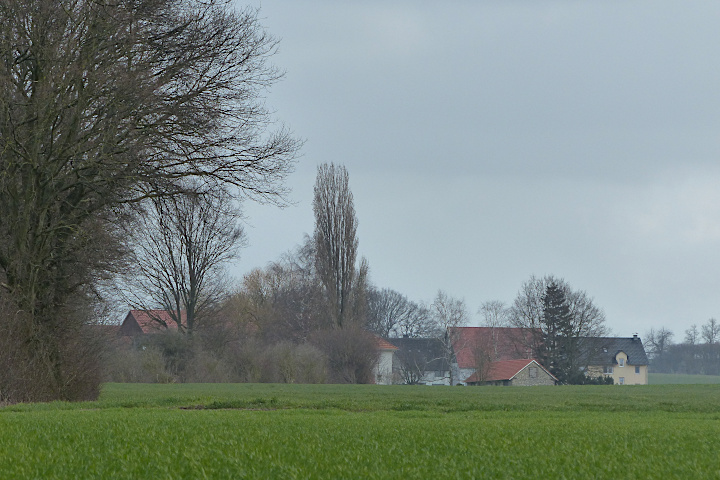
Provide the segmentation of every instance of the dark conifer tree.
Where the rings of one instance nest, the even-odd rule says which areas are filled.
[[[561,383],[569,383],[573,372],[573,368],[576,362],[574,353],[576,349],[573,344],[577,341],[573,335],[571,314],[564,291],[556,283],[552,283],[547,286],[543,302],[543,319],[545,335],[544,348],[545,363]]]

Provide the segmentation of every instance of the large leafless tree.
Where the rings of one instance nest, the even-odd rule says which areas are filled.
[[[324,287],[328,302],[328,313],[334,325],[341,328],[349,321],[357,320],[357,310],[363,303],[364,289],[366,284],[367,264],[363,261],[358,269],[356,268],[358,241],[357,234],[357,223],[352,192],[349,187],[349,176],[345,167],[332,164],[322,164],[318,167],[314,193],[313,207],[315,218],[315,229],[314,236],[316,252],[316,272]]]
[[[220,184],[233,185],[242,193],[262,201],[283,202],[282,182],[291,169],[299,143],[282,128],[274,130],[262,99],[264,91],[282,75],[268,61],[275,51],[276,42],[258,23],[256,10],[234,11],[229,1],[171,0],[100,2],[88,0],[0,0],[0,283],[33,325],[29,339],[19,340],[47,345],[58,399],[70,396],[55,333],[71,328],[70,317],[62,312],[88,294],[97,280],[116,265],[104,250],[117,239],[113,225],[123,220],[123,205],[151,197],[186,192],[187,177],[196,177],[200,195]]]
[[[509,320],[510,310],[504,302],[497,300],[490,300],[482,303],[477,313],[481,315],[483,326],[496,328],[499,327],[504,327],[508,325]]]
[[[482,319],[482,326],[491,328],[491,345],[481,345],[480,348],[486,349],[493,359],[498,357],[498,353],[499,333],[501,328],[509,326],[511,309],[502,301],[498,300],[491,300],[482,303],[478,311]]]
[[[577,345],[576,339],[584,337],[600,337],[606,335],[605,316],[603,310],[595,305],[593,300],[586,292],[579,290],[574,290],[565,280],[550,275],[543,277],[532,276],[529,280],[524,282],[510,309],[509,318],[510,324],[515,327],[523,328],[529,335],[518,336],[518,341],[523,343],[523,347],[529,348],[534,356],[543,357],[549,341],[556,337],[556,325],[547,321],[545,303],[548,287],[553,286],[561,291],[569,311],[569,323],[563,326],[563,336],[571,340],[570,344]],[[579,352],[570,352],[570,356],[579,359]]]
[[[702,338],[706,344],[716,344],[720,339],[720,323],[714,318],[710,318],[705,325],[702,326],[701,334]]]
[[[430,313],[426,307],[410,300],[404,295],[394,290],[386,288],[381,289],[375,288],[370,288],[368,294],[368,301],[367,324],[369,329],[381,337],[399,336],[416,337],[432,337],[433,329]]]
[[[211,319],[218,311],[229,290],[225,266],[236,257],[239,249],[244,244],[244,233],[239,223],[240,214],[229,195],[222,190],[218,190],[212,196],[180,195],[169,197],[157,197],[146,202],[142,217],[134,224],[128,233],[134,253],[131,272],[125,293],[137,307],[149,310],[159,308],[166,310],[181,332],[193,333],[199,321]]]
[[[684,342],[689,345],[695,345],[699,342],[700,336],[700,332],[698,328],[697,324],[692,324],[685,332],[685,337]]]
[[[442,341],[445,361],[450,367],[450,385],[454,385],[456,378],[452,365],[455,361],[454,357],[455,351],[470,346],[460,345],[458,342],[462,339],[458,334],[457,327],[465,327],[469,321],[469,314],[464,300],[452,297],[442,290],[439,290],[433,302],[430,306],[431,316],[433,321],[435,336]]]
[[[538,277],[533,276],[523,284],[510,309],[509,320],[511,325],[517,327],[541,329],[544,316],[544,298],[546,294],[547,287],[552,284],[557,285],[564,293],[572,319],[572,334],[579,337],[596,337],[605,335],[607,331],[605,324],[605,316],[603,310],[595,305],[593,299],[585,292],[581,290],[574,290],[565,280],[550,276]]]

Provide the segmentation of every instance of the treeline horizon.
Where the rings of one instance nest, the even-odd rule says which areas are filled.
[[[685,330],[683,340],[677,343],[673,341],[675,334],[667,328],[652,329],[646,333],[645,344],[650,361],[650,367],[654,373],[720,375],[720,323],[714,318],[709,318],[706,323],[700,326],[693,324]]]

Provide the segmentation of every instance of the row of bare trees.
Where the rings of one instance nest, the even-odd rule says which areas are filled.
[[[212,355],[239,379],[240,364],[251,365],[263,356],[266,367],[251,370],[273,371],[267,365],[277,365],[276,371],[289,372],[297,352],[304,352],[303,358],[314,358],[318,370],[326,374],[300,377],[283,373],[282,381],[302,381],[367,382],[373,381],[373,368],[377,359],[376,339],[364,329],[367,307],[367,261],[357,261],[357,222],[347,170],[331,164],[318,166],[313,207],[315,214],[315,231],[313,237],[306,237],[304,244],[264,269],[256,269],[246,275],[241,288],[231,296],[221,270],[234,256],[243,237],[234,212],[222,209],[229,203],[225,197],[218,197],[216,201],[197,203],[194,198],[153,200],[153,215],[145,217],[138,234],[131,236],[140,268],[125,289],[137,295],[142,294],[140,306],[156,305],[171,312],[181,339],[170,342],[163,340],[151,346],[160,348],[169,365],[172,378],[179,380],[194,379],[192,372],[197,370],[197,363]],[[257,354],[258,350],[285,353],[274,361],[272,357]],[[264,381],[277,381],[277,375],[243,376]],[[179,357],[173,352],[178,342],[184,346]],[[318,353],[314,357],[306,355],[310,350]]]
[[[469,316],[463,301],[452,298],[441,291],[431,304],[423,305],[412,302],[395,290],[375,288],[368,281],[368,264],[364,259],[358,260],[357,220],[347,171],[343,166],[327,165],[318,166],[314,195],[315,230],[312,236],[306,236],[303,244],[264,268],[258,268],[245,275],[240,288],[228,299],[224,313],[234,323],[239,324],[247,341],[269,346],[281,343],[299,346],[310,345],[325,355],[329,380],[344,382],[366,382],[372,380],[372,368],[377,360],[377,338],[401,335],[439,338],[445,341],[447,356],[452,351],[445,335],[448,327],[466,325]]]
[[[664,327],[657,329],[653,328],[645,334],[645,346],[649,356],[652,370],[658,373],[670,373],[720,375],[720,323],[714,318],[709,318],[707,322],[699,327],[695,324],[691,325],[685,332],[683,342],[673,343],[674,332]]]

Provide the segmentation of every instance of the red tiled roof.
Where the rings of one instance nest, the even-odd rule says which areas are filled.
[[[383,338],[376,336],[376,340],[377,348],[380,350],[398,350],[398,347],[397,347]]]
[[[529,359],[534,355],[528,347],[533,330],[527,329],[503,327],[455,327],[450,329],[450,333],[454,351],[459,368],[476,368],[475,352],[479,348],[489,355],[492,361],[499,361],[519,359]]]
[[[535,364],[546,372],[552,377],[556,378],[534,359],[519,359],[513,360],[499,361],[491,363],[489,370],[483,381],[497,381],[510,380],[526,367],[531,364]],[[479,382],[479,376],[476,372],[464,381],[468,383]]]
[[[139,327],[143,334],[156,333],[168,330],[177,330],[178,326],[171,316],[169,311],[165,310],[130,310],[123,323],[120,331],[124,331],[134,322]],[[184,314],[181,314],[181,321],[184,325]]]

